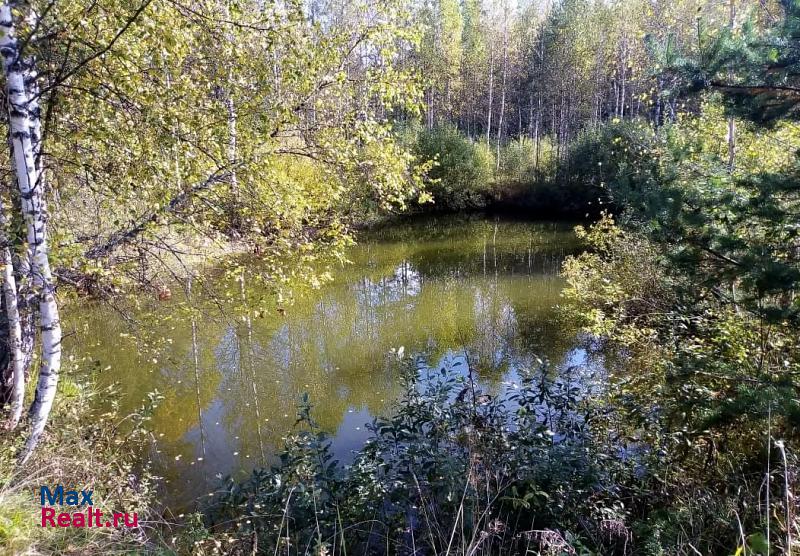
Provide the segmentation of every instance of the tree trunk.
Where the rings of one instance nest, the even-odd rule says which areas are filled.
[[[728,172],[732,174],[735,168],[736,146],[736,130],[735,121],[733,116],[729,116],[727,124],[728,163]],[[735,24],[735,17],[736,13],[734,0],[730,0],[729,5],[729,23],[732,34]],[[733,76],[732,71],[729,70],[728,75],[729,82],[733,82]]]
[[[233,87],[234,77],[232,63],[227,72],[227,84],[220,84],[220,88],[226,109],[228,122],[228,134],[227,157],[230,170],[229,184],[232,205],[229,209],[230,223],[234,230],[240,228],[239,215],[239,208],[240,194],[235,165],[238,156],[237,147],[237,118],[236,107],[233,95]],[[218,4],[224,22],[223,25],[228,25],[231,18],[227,0],[220,0]],[[231,31],[226,31],[224,35],[225,41],[229,46],[234,44],[235,39]]]
[[[490,37],[490,55],[489,78],[488,105],[486,139],[487,147],[490,147],[492,121],[493,101],[493,84],[494,62],[494,48]]]
[[[502,76],[501,103],[500,112],[498,121],[497,140],[496,150],[497,154],[496,159],[496,171],[500,171],[500,149],[503,129],[506,95],[507,65],[508,61],[508,8],[505,6],[503,37],[503,57]]]
[[[620,104],[619,115],[620,119],[624,118],[625,114],[626,90],[627,57],[627,39],[625,39],[622,62],[621,78],[620,91]]]
[[[230,167],[230,185],[231,195],[237,204],[239,200],[239,190],[236,172],[234,166],[237,159],[237,119],[234,101],[230,92],[227,92],[226,99],[226,106],[228,113],[228,129],[229,133],[228,144],[228,150],[227,154]]]
[[[25,359],[22,349],[22,328],[17,299],[17,290],[12,261],[11,252],[8,247],[4,247],[0,253],[3,266],[3,298],[5,313],[8,325],[8,352],[12,369],[11,392],[11,413],[8,424],[9,429],[16,428],[21,418],[23,409],[25,382]],[[9,244],[3,230],[0,241],[5,245]]]
[[[39,171],[35,159],[40,145],[34,143],[33,131],[40,129],[38,105],[25,84],[26,73],[32,73],[32,68],[26,68],[26,62],[20,54],[10,1],[6,0],[0,7],[0,45],[6,82],[10,138],[15,177],[19,191],[27,237],[27,257],[30,263],[31,279],[39,299],[40,326],[42,342],[42,358],[35,398],[31,408],[32,429],[21,458],[23,462],[28,458],[37,445],[46,424],[55,397],[61,362],[61,329],[53,279],[49,261],[46,224],[46,211]]]
[[[540,133],[542,117],[541,118],[542,110],[542,101],[541,90],[538,93],[538,101],[535,128],[535,143],[536,141],[535,149],[535,172],[537,180],[541,180],[540,169],[540,158],[541,136],[541,131]]]

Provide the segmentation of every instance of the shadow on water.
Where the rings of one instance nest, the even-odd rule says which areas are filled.
[[[570,373],[593,366],[570,327],[557,319],[554,309],[564,284],[558,273],[564,257],[580,248],[568,224],[446,217],[425,219],[365,232],[347,255],[352,264],[335,268],[333,281],[317,290],[301,292],[283,314],[252,311],[238,318],[216,314],[213,303],[204,303],[202,290],[193,294],[202,311],[178,315],[169,313],[169,307],[156,307],[150,334],[164,340],[159,357],[150,357],[129,338],[129,324],[105,307],[86,307],[74,317],[79,335],[75,344],[102,367],[101,382],[118,382],[124,411],[135,411],[150,392],[157,390],[165,397],[153,414],[152,425],[156,440],[152,455],[155,468],[166,478],[169,502],[188,506],[211,491],[221,475],[238,475],[271,462],[296,421],[296,406],[302,393],[308,392],[318,424],[333,435],[335,454],[346,463],[367,438],[365,423],[386,410],[400,392],[398,358],[413,356],[421,373],[472,368],[487,391],[496,393],[513,386],[521,369],[536,368],[539,359],[552,361],[555,373]],[[249,287],[241,293],[244,299],[266,298],[270,293]]]

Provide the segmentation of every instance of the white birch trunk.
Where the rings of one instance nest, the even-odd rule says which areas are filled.
[[[233,198],[238,204],[239,198],[239,190],[236,172],[234,167],[237,159],[237,118],[235,106],[231,91],[226,93],[226,105],[228,113],[228,128],[229,133],[228,144],[228,150],[227,154],[230,167],[230,187]],[[229,75],[229,79],[233,76]]]
[[[502,74],[501,101],[500,112],[498,122],[496,150],[496,171],[499,172],[501,165],[500,149],[503,130],[506,95],[506,85],[508,58],[508,6],[506,2],[504,9],[503,42],[503,59]]]
[[[8,423],[8,429],[14,429],[18,424],[22,415],[24,399],[25,379],[25,359],[22,350],[22,327],[18,307],[16,282],[10,249],[6,246],[0,252],[1,262],[3,266],[3,291],[5,308],[9,329],[8,348],[11,360],[12,371],[11,412]],[[3,231],[0,241],[7,245],[7,239]]]
[[[732,174],[735,168],[736,150],[736,128],[735,121],[733,116],[729,116],[727,124],[728,163],[728,172]],[[735,27],[736,10],[734,0],[730,0],[729,5],[729,25],[732,34]],[[733,76],[732,71],[729,70],[728,75],[729,82],[732,82]]]
[[[492,41],[490,36],[490,55],[489,78],[488,107],[486,137],[486,144],[490,149],[493,103],[493,85],[494,63],[494,49]]]
[[[42,137],[41,112],[39,95],[40,91],[38,85],[38,76],[35,66],[35,61],[33,57],[30,57],[25,60],[25,73],[24,77],[29,93],[29,102],[28,109],[30,116],[30,124],[31,141],[33,149],[34,161],[38,174],[39,181],[43,182],[43,175],[41,169],[41,145]],[[26,16],[26,21],[30,28],[36,28],[38,19],[38,14],[31,8]]]
[[[24,463],[38,443],[47,421],[56,393],[61,361],[61,330],[52,274],[49,261],[46,226],[46,211],[39,171],[35,160],[38,147],[32,140],[32,133],[41,127],[36,121],[41,117],[25,82],[26,72],[15,34],[15,28],[10,1],[5,0],[0,7],[0,50],[6,82],[10,137],[15,175],[20,195],[27,236],[27,252],[34,286],[38,293],[42,344],[41,363],[35,398],[31,408],[31,432],[21,457]]]

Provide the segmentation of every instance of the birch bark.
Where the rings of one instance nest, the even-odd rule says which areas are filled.
[[[0,262],[3,266],[3,291],[6,315],[9,327],[8,347],[11,359],[12,369],[11,412],[8,423],[8,428],[13,430],[18,424],[22,415],[24,399],[25,377],[25,360],[22,350],[22,329],[18,306],[18,296],[12,261],[11,251],[8,245],[8,240],[3,229],[0,239],[4,246],[0,252]],[[0,206],[0,211],[4,210]]]
[[[502,75],[501,98],[500,112],[498,122],[496,150],[496,168],[495,170],[499,172],[501,165],[500,149],[503,130],[506,96],[506,86],[508,59],[508,5],[506,1],[504,5],[503,38],[503,56]]]
[[[42,347],[41,363],[35,397],[31,410],[31,432],[21,457],[23,462],[28,458],[38,443],[47,421],[55,397],[61,362],[61,329],[53,279],[48,254],[46,211],[39,168],[36,159],[39,138],[34,136],[40,128],[39,120],[38,101],[31,92],[25,76],[33,75],[33,68],[27,68],[18,44],[11,0],[5,0],[0,7],[0,54],[3,60],[3,68],[6,80],[7,106],[14,173],[19,191],[27,238],[27,257],[30,265],[31,279],[38,296]]]
[[[494,65],[494,48],[492,40],[490,36],[490,54],[489,77],[488,105],[486,137],[486,141],[487,147],[490,147],[492,123],[493,101],[493,87]]]
[[[735,168],[736,150],[736,126],[734,116],[729,116],[727,123],[728,164],[728,172],[732,174]],[[730,0],[729,5],[729,26],[732,34],[735,28],[736,9],[734,0]],[[728,76],[729,82],[733,82],[733,73],[729,69]]]
[[[229,209],[231,224],[234,229],[239,229],[241,224],[239,216],[240,194],[235,165],[238,156],[237,149],[237,118],[236,105],[234,99],[234,82],[233,63],[228,67],[227,76],[227,84],[219,83],[227,113],[228,131],[227,159],[230,166],[230,179],[229,183],[232,205]],[[228,4],[228,0],[218,0],[218,8],[223,20],[220,24],[228,27],[224,34],[226,48],[230,48],[234,43],[233,31],[229,27],[231,18]]]
[[[227,153],[228,161],[231,166],[230,185],[231,193],[237,205],[239,201],[239,191],[238,182],[234,166],[237,159],[237,116],[233,93],[234,82],[233,65],[228,68],[227,81],[229,89],[222,88],[226,107],[228,114],[228,146]],[[222,15],[225,22],[224,25],[228,25],[231,17],[229,8],[226,0],[221,0],[219,4]],[[229,46],[234,44],[234,38],[232,30],[229,29],[225,34],[225,39]]]

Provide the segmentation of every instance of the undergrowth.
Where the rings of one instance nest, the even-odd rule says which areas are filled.
[[[235,545],[239,553],[324,554],[433,554],[590,553],[587,545],[622,546],[629,534],[625,526],[611,527],[610,523],[622,523],[619,508],[607,503],[603,491],[614,487],[609,465],[597,455],[601,445],[591,432],[591,423],[604,409],[591,403],[585,385],[595,381],[581,370],[557,374],[543,365],[496,393],[485,390],[472,380],[472,374],[429,373],[410,368],[405,375],[405,393],[391,415],[375,419],[371,426],[372,436],[351,465],[343,467],[335,463],[329,437],[317,427],[307,398],[299,409],[297,433],[288,438],[278,467],[256,470],[244,483],[231,480],[208,512],[213,530],[229,535],[230,543],[221,543],[218,536],[199,545],[199,552],[220,554]],[[608,453],[607,458],[616,459],[615,474],[632,466]],[[587,500],[593,511],[579,520],[573,509],[586,507]]]
[[[23,439],[11,431],[3,430],[0,437],[0,552],[10,554],[124,554],[157,552],[166,546],[161,539],[166,524],[156,511],[156,479],[148,467],[142,465],[141,449],[150,441],[147,426],[149,407],[143,407],[139,413],[125,416],[120,414],[114,401],[118,396],[111,387],[102,389],[87,381],[64,376],[59,385],[59,393],[46,434],[39,447],[24,465],[18,465],[18,455]],[[93,507],[107,515],[115,511],[137,514],[137,527],[54,528],[41,526],[40,488],[45,485],[52,489],[61,484],[67,490],[92,490]],[[92,410],[101,398],[108,409],[101,411]],[[63,511],[80,511],[85,509],[64,506]],[[151,396],[150,404],[157,402],[157,396]]]

